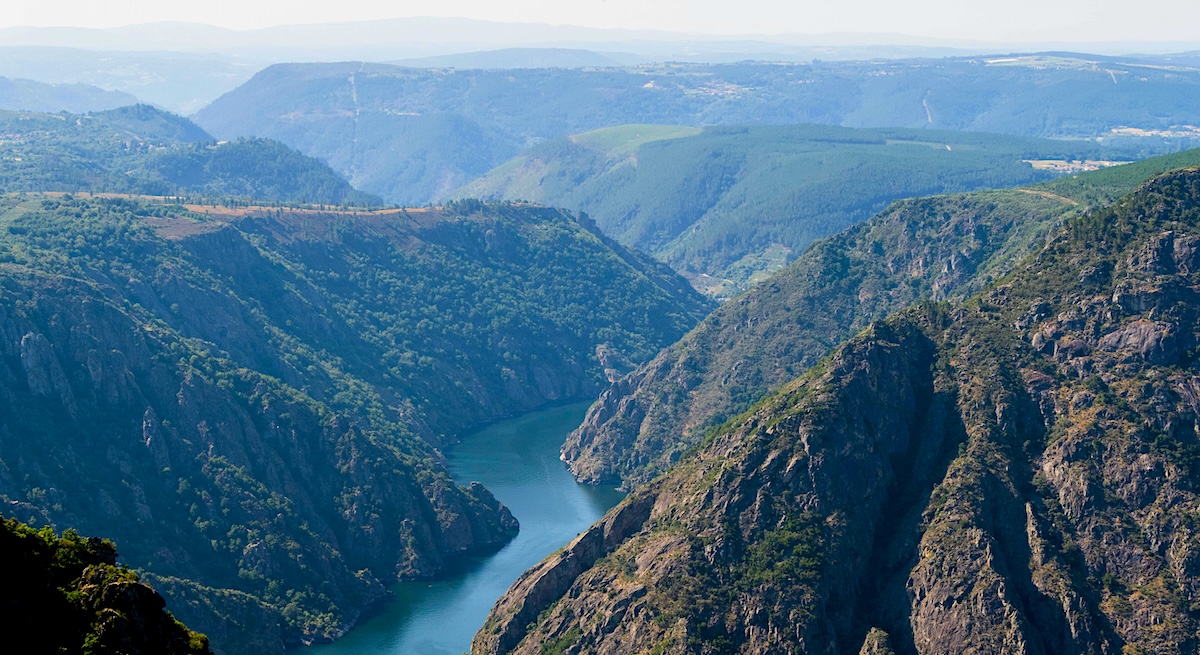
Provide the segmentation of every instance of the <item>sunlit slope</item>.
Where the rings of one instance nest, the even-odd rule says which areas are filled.
[[[624,243],[651,252],[691,278],[698,287],[726,297],[783,266],[814,240],[863,220],[898,198],[1019,185],[1050,178],[1054,173],[1034,168],[1024,160],[1095,159],[1104,152],[1091,144],[961,132],[835,128],[820,126],[690,128],[686,127],[631,125],[593,131],[540,144],[456,192],[454,196],[529,200],[586,212],[605,231]]]
[[[843,653],[1194,653],[1200,618],[1194,599],[1200,513],[1200,364],[1200,171],[1190,169],[1161,175],[1110,206],[1066,217],[1031,254],[968,300],[922,303],[869,325],[808,370],[716,429],[661,476],[639,487],[601,521],[521,577],[498,603],[472,645],[475,655],[561,652],[794,654]]]

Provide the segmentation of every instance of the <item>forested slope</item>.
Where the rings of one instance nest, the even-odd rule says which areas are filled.
[[[587,213],[604,231],[624,243],[657,256],[713,295],[727,298],[787,264],[813,241],[866,219],[899,198],[1014,186],[1052,179],[1056,173],[1032,167],[1027,160],[1097,160],[1106,156],[1104,149],[1093,143],[938,130],[854,129],[814,125],[693,128],[649,125],[630,125],[584,133],[542,143],[459,190],[453,196],[533,201]]]
[[[591,397],[602,384],[681,336],[708,309],[703,300],[667,269],[599,237],[559,211],[518,205],[464,203],[439,211],[338,212],[298,208],[230,208],[129,200],[8,195],[0,215],[0,501],[20,519],[118,539],[127,561],[168,598],[177,616],[209,635],[218,653],[278,653],[286,646],[337,636],[382,597],[390,580],[439,574],[454,555],[499,547],[515,534],[516,523],[482,486],[459,487],[450,480],[439,447],[460,430],[553,401]]]

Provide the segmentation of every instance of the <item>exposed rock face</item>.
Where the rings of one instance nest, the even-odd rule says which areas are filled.
[[[577,577],[557,598],[526,595],[520,582],[501,600],[474,645],[474,653],[946,653],[1019,653],[1038,654],[1195,653],[1200,646],[1200,533],[1198,366],[1193,356],[1200,341],[1200,279],[1187,262],[1189,245],[1200,236],[1200,171],[1164,175],[1112,209],[1074,218],[1048,245],[997,286],[960,305],[926,304],[870,327],[814,368],[707,438],[695,453],[634,494],[653,493],[654,505],[642,528]],[[540,612],[517,644],[496,637],[511,609],[534,601]],[[1124,305],[1115,290],[1147,300]],[[522,581],[553,565],[550,559]]]
[[[497,547],[515,533],[516,521],[483,489],[460,490],[451,482],[431,450],[402,452],[403,433],[381,434],[351,416],[339,416],[256,372],[178,368],[164,356],[182,345],[165,335],[146,331],[121,310],[73,284],[36,281],[36,311],[13,315],[0,308],[4,333],[23,334],[18,346],[27,380],[46,381],[46,385],[25,385],[9,367],[0,374],[0,396],[10,413],[0,428],[0,493],[15,515],[125,538],[127,562],[164,576],[194,580],[189,593],[214,597],[200,603],[180,603],[179,616],[214,633],[214,647],[235,653],[260,639],[245,640],[250,624],[233,629],[222,620],[224,599],[236,589],[253,593],[262,615],[253,624],[278,644],[327,637],[349,627],[363,609],[386,595],[382,581],[436,572],[450,554]],[[321,604],[337,618],[334,622],[287,624],[271,591],[282,582],[292,588],[321,589]],[[162,590],[174,600],[175,585]]]
[[[581,574],[593,567],[599,559],[609,554],[630,537],[643,529],[656,499],[654,491],[644,491],[627,498],[607,515],[605,519],[580,535],[563,549],[536,567],[523,574],[510,591],[497,605],[487,623],[476,638],[474,648],[487,652],[509,652],[526,636],[526,627],[561,597]]]
[[[262,653],[339,636],[398,579],[437,575],[454,555],[498,548],[517,532],[513,516],[482,486],[459,487],[451,480],[438,446],[462,429],[559,399],[592,393],[606,380],[597,352],[608,352],[610,362],[643,360],[696,322],[705,301],[656,284],[663,271],[596,238],[565,215],[549,209],[479,204],[462,211],[366,214],[209,208],[210,216],[176,207],[119,201],[18,199],[0,218],[0,501],[22,519],[119,539],[129,564],[147,572],[190,625],[211,634],[216,652]]]

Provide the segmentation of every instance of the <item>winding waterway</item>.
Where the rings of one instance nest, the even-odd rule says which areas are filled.
[[[562,546],[602,516],[623,497],[619,491],[577,484],[557,456],[568,433],[580,424],[589,403],[582,403],[543,410],[492,425],[467,436],[447,454],[451,473],[459,485],[479,480],[510,509],[520,523],[520,534],[502,550],[490,556],[470,558],[448,577],[437,581],[404,582],[393,586],[395,597],[383,609],[334,643],[305,649],[304,655],[458,655],[468,651],[473,634],[481,627],[491,606],[525,570]]]

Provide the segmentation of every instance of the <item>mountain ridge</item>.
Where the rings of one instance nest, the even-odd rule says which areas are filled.
[[[132,105],[106,111],[81,114],[22,112],[0,112],[0,127],[7,135],[0,149],[0,192],[93,192],[156,196],[179,195],[214,198],[239,197],[278,202],[349,205],[380,205],[381,199],[353,188],[323,163],[303,155],[278,142],[265,139],[241,139],[220,144],[191,120],[147,105]]]
[[[1002,274],[1054,229],[1056,222],[1085,207],[1106,205],[1154,176],[1175,168],[1200,165],[1200,152],[1195,150],[1048,182],[1036,187],[900,201],[874,218],[815,244],[784,270],[715,310],[684,338],[606,389],[562,449],[563,458],[580,481],[632,484],[650,479],[702,439],[706,431],[745,410],[771,389],[800,374],[840,342],[879,318],[924,298],[943,299],[967,296]]]
[[[871,325],[803,375],[709,435],[695,453],[636,491],[595,528],[531,571],[501,599],[473,644],[472,653],[598,652],[811,653],[835,651],[1084,653],[1193,652],[1199,619],[1195,604],[1195,471],[1200,407],[1196,402],[1195,319],[1200,308],[1200,170],[1162,174],[1112,206],[1076,215],[1010,273],[963,302],[922,304]],[[632,519],[616,531],[620,515]],[[588,537],[603,526],[604,539]]]
[[[136,103],[138,99],[125,92],[109,90],[82,83],[49,83],[17,77],[0,77],[0,110],[16,110],[50,112],[68,111],[77,113],[82,112],[107,110]]]

